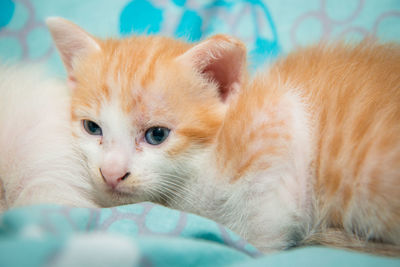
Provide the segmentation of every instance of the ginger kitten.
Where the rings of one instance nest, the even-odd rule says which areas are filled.
[[[265,252],[306,244],[320,243],[385,253],[399,255],[400,235],[400,48],[395,45],[376,45],[365,43],[352,47],[343,45],[329,46],[322,45],[298,51],[277,62],[267,70],[250,78],[246,70],[246,48],[240,41],[226,35],[216,35],[195,45],[159,36],[140,36],[123,39],[99,40],[77,26],[61,18],[49,18],[47,23],[66,67],[72,95],[72,117],[73,133],[89,165],[92,181],[102,206],[109,206],[142,201],[152,201],[208,217],[225,225]]]

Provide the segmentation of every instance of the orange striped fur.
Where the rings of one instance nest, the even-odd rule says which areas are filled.
[[[266,153],[278,156],[285,152],[285,145],[290,137],[284,124],[277,127],[280,122],[277,115],[269,114],[268,105],[274,106],[276,100],[294,87],[306,103],[313,123],[312,134],[315,144],[311,166],[313,190],[315,195],[315,231],[326,231],[331,228],[344,230],[350,234],[354,234],[361,239],[387,242],[393,244],[400,245],[400,47],[396,45],[377,45],[366,42],[353,47],[340,44],[334,46],[324,45],[300,50],[279,61],[271,67],[268,73],[258,76],[241,96],[236,104],[232,106],[219,137],[220,153],[224,155],[225,166],[237,166],[235,179],[243,176],[243,166],[250,172],[262,165],[262,158]],[[273,118],[269,123],[254,128],[255,133],[250,128],[256,112],[260,112]],[[261,138],[264,145],[252,150],[252,143],[259,143]],[[398,247],[393,254],[400,255]],[[233,164],[226,164],[234,160]]]
[[[246,71],[245,47],[241,42],[228,36],[214,36],[196,45],[158,36],[136,37],[102,40],[92,37],[76,26],[60,19],[49,24],[68,71],[72,85],[72,115],[76,137],[80,142],[93,174],[93,182],[98,189],[102,205],[107,206],[146,200],[154,201],[209,217],[230,227],[265,252],[298,244],[320,243],[362,249],[368,247],[368,241],[392,244],[394,253],[399,256],[400,230],[400,48],[396,45],[381,45],[365,42],[355,46],[341,44],[317,46],[299,50],[278,61],[267,69],[250,79]],[[112,153],[111,160],[124,162],[130,176],[109,188],[99,171]],[[158,146],[149,146],[144,140],[144,132],[152,126],[164,126],[172,130],[167,140]],[[85,136],[81,121],[87,119],[93,120],[103,128],[103,135],[99,137]],[[79,54],[65,45],[65,38],[74,39],[75,48],[79,48]],[[121,121],[119,132],[107,127],[114,121]]]
[[[311,113],[316,120],[315,131],[316,153],[315,166],[315,190],[318,200],[318,207],[327,226],[333,225],[370,238],[382,239],[399,244],[400,202],[400,94],[400,48],[395,45],[376,45],[365,43],[351,48],[341,45],[334,47],[320,47],[298,52],[277,65],[282,80],[287,81],[302,88],[302,93],[310,105]]]

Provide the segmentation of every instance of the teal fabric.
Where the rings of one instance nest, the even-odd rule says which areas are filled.
[[[72,266],[98,266],[109,261],[114,266],[262,266],[400,266],[400,259],[387,258],[358,253],[320,247],[300,248],[264,256],[252,246],[235,234],[213,221],[201,217],[149,203],[135,204],[111,208],[96,209],[74,208],[62,206],[34,206],[9,210],[0,217],[0,266]],[[135,255],[134,259],[126,264],[122,258],[130,255]],[[71,244],[79,247],[77,251],[71,253]],[[126,246],[126,239],[131,246]],[[93,257],[93,250],[97,251]]]

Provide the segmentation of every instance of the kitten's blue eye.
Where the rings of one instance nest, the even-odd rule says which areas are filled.
[[[165,141],[165,140],[168,136],[170,131],[168,128],[162,127],[152,127],[147,130],[145,134],[145,138],[148,143],[152,145],[156,145],[160,144]]]
[[[89,120],[83,120],[83,126],[87,133],[89,133],[91,135],[97,135],[101,136],[102,134],[102,130],[100,126],[94,122]]]

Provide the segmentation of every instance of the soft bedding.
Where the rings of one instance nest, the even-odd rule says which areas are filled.
[[[139,0],[88,0],[84,1],[72,0],[0,0],[0,61],[44,62],[56,75],[63,75],[63,67],[44,24],[44,19],[49,16],[61,16],[71,20],[98,36],[126,36],[133,33],[161,34],[196,41],[216,33],[226,33],[234,35],[245,41],[249,49],[249,56],[253,63],[250,67],[255,70],[267,62],[300,46],[323,40],[346,39],[358,40],[368,35],[384,41],[400,42],[400,0],[356,0],[352,1],[306,0],[293,1],[289,0]],[[74,208],[54,205],[24,207],[8,211],[0,216],[0,266],[400,266],[400,259],[380,257],[359,253],[321,247],[299,248],[265,256],[238,236],[214,222],[200,217],[148,203],[140,203],[120,207],[97,209]]]
[[[174,210],[150,203],[140,203],[112,208],[95,209],[75,208],[53,205],[18,208],[4,213],[0,220],[0,266],[120,266],[267,266],[399,266],[400,260],[319,247],[299,248],[269,255],[263,255],[253,247],[238,236],[222,226],[210,220],[194,215]]]

